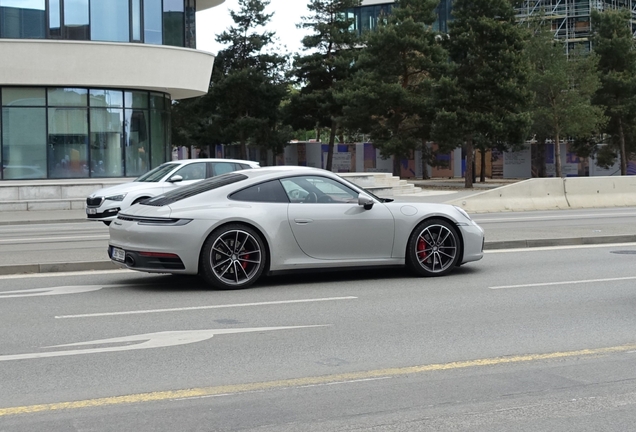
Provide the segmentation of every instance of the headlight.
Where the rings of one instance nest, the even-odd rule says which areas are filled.
[[[465,210],[460,207],[456,206],[454,206],[461,214],[469,220],[473,220],[471,218]]]
[[[127,194],[119,194],[121,195],[116,195],[107,197],[105,198],[106,200],[117,201],[123,201]]]

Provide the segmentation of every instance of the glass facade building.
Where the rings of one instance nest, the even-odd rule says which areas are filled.
[[[155,92],[78,88],[43,88],[5,87],[0,90],[1,109],[0,122],[0,147],[2,151],[2,178],[6,180],[17,179],[48,178],[55,179],[66,178],[133,177],[138,176],[168,160],[170,118],[169,113],[171,101],[169,95]]]
[[[195,17],[196,7],[195,0],[0,0],[0,38],[27,39],[55,39],[142,43],[192,48],[196,48],[195,29]]]
[[[391,13],[394,6],[394,2],[388,1],[385,3],[368,5],[364,5],[354,8],[350,13],[350,18],[353,18],[355,29],[360,33],[374,29],[377,25],[379,20]],[[434,30],[442,32],[448,32],[448,24],[452,19],[451,13],[453,0],[441,0],[436,9],[437,18],[433,26]]]
[[[0,180],[136,177],[170,159],[172,150],[170,139],[170,110],[172,99],[205,94],[214,56],[196,50],[196,11],[216,6],[224,0],[197,0],[173,0],[0,0],[0,56],[5,55],[4,75],[0,75],[0,105]],[[88,58],[95,76],[76,64]],[[34,53],[43,53],[39,62],[30,63]],[[170,65],[170,73],[161,70],[161,61]],[[49,65],[54,64],[69,65],[67,71]],[[101,57],[99,53],[107,53],[115,57]],[[137,68],[131,61],[146,65]],[[18,58],[15,54],[23,52],[25,56]],[[171,47],[157,51],[160,46]]]

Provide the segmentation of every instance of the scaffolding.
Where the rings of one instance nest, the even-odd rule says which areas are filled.
[[[583,44],[587,49],[591,49],[590,38],[592,31],[591,15],[593,10],[600,11],[615,9],[628,9],[631,13],[631,30],[636,38],[636,0],[524,0],[516,10],[517,23],[530,25],[534,18],[541,17],[544,22],[548,22],[555,38],[564,41],[567,53],[578,44]]]

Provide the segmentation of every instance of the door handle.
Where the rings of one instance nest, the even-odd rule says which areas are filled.
[[[313,222],[313,220],[311,219],[294,219],[297,224],[307,224]]]

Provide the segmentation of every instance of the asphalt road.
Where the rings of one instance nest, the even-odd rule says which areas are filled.
[[[208,290],[198,279],[116,272],[0,277],[0,367],[0,431],[361,431],[630,431],[636,421],[636,314],[636,244],[490,251],[482,261],[464,266],[447,278],[417,279],[404,270],[355,272],[270,278],[248,290],[225,292]]]

